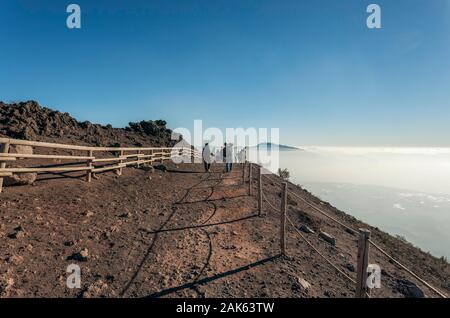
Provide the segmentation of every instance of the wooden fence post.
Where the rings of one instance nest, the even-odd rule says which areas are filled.
[[[287,200],[287,185],[289,185],[285,182],[283,183],[282,184],[282,198],[280,212],[280,245],[281,253],[282,255],[286,255],[286,240],[285,236],[286,226],[286,220]]]
[[[357,270],[356,292],[355,298],[366,298],[369,291],[367,287],[367,279],[368,275],[367,270],[369,258],[369,241],[371,233],[368,229],[359,229],[360,233],[358,244]]]
[[[140,156],[138,156],[142,153],[141,152],[139,149],[137,153],[138,154],[137,159],[138,163],[137,161],[137,168],[140,168]]]
[[[262,183],[262,167],[259,168],[258,179],[258,190],[259,188],[258,195],[258,204],[259,216],[262,216],[262,192],[263,188]]]
[[[246,172],[245,174],[246,168],[246,163],[247,165],[246,160],[243,164],[243,168],[241,169],[243,169],[242,180],[245,185],[245,178]]]
[[[118,175],[121,176],[123,171],[123,169],[121,166],[118,170]],[[123,150],[120,150],[119,155],[121,157],[123,156],[124,152]],[[120,159],[119,164],[120,165],[122,165],[123,161],[124,160]]]
[[[249,166],[249,196],[253,195],[252,194],[252,163],[250,163]]]
[[[86,180],[87,182],[91,182],[92,178],[92,170],[87,170],[86,175]],[[88,167],[92,169],[93,167],[93,159],[88,159],[87,166]],[[93,151],[91,150],[88,151],[88,156],[91,157],[93,157]]]
[[[2,144],[1,145],[0,154],[5,154],[9,152],[10,144],[8,143],[4,143]],[[3,184],[3,177],[0,177],[0,193],[2,192]],[[5,168],[6,166],[6,162],[0,162],[0,168]]]

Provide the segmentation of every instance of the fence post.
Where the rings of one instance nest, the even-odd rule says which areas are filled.
[[[121,166],[118,170],[118,175],[121,176],[123,171],[123,169]],[[124,152],[123,150],[120,150],[119,155],[121,157],[123,156]],[[124,160],[120,159],[119,164],[120,165],[122,165],[123,161]]]
[[[258,195],[258,204],[259,216],[262,216],[262,188],[263,190],[262,181],[262,167],[259,168],[258,181],[258,190],[259,188]]]
[[[0,154],[8,153],[9,152],[10,144],[8,143],[3,143],[5,144],[1,144]],[[3,184],[3,177],[0,177],[0,193],[2,192]],[[0,162],[0,168],[5,168],[6,166],[6,162]]]
[[[285,182],[283,183],[282,184],[282,198],[280,212],[280,245],[281,253],[282,255],[286,255],[286,240],[285,236],[286,224],[286,220],[287,200],[287,183]]]
[[[250,163],[249,166],[249,196],[253,195],[252,194],[252,163]]]
[[[246,160],[243,164],[243,171],[242,180],[245,185],[245,178],[246,172],[245,174],[246,168],[247,161],[246,163]]]
[[[92,176],[92,170],[87,170],[86,175],[86,180],[88,183],[91,182]],[[93,168],[93,161],[92,159],[88,159],[87,166],[88,167],[91,169]],[[91,157],[93,157],[93,151],[91,150],[88,151],[88,156]]]
[[[356,291],[355,298],[366,298],[368,293],[367,284],[366,285],[368,275],[367,270],[369,258],[369,241],[371,233],[368,229],[359,229],[360,234],[358,242],[357,272]]]
[[[137,159],[138,163],[137,161],[137,168],[140,168],[140,156],[138,156],[142,153],[141,152],[139,149],[137,153],[138,154]]]

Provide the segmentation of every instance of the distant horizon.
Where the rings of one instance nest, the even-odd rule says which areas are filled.
[[[387,145],[389,144],[382,145],[362,145],[364,144],[356,145],[347,145],[343,144],[339,145],[323,144],[306,144],[300,145],[281,142],[277,144],[279,145],[286,146],[296,148],[300,148],[297,150],[304,150],[308,148],[310,150],[315,148],[328,149],[338,148],[341,149],[347,148],[356,149],[387,149],[391,148],[412,149],[448,149],[450,152],[450,145]],[[15,104],[29,102],[33,101],[38,103],[42,107],[46,107],[53,110],[57,111],[62,112],[61,110],[51,106],[45,105],[35,99],[22,100],[6,101],[0,98],[0,102],[7,104]],[[69,112],[67,113],[74,118],[79,122],[88,121],[94,124],[98,124],[104,126],[111,125],[110,123],[106,122],[94,122],[89,119],[81,119],[74,116]],[[145,118],[135,120],[138,122],[140,121],[157,120],[166,120],[168,128],[173,130],[178,127],[171,127],[170,122],[163,118],[153,118],[151,119]],[[128,123],[122,126],[116,126],[112,125],[112,127],[118,129],[125,129],[131,121],[128,121]],[[250,147],[256,146],[255,144]],[[270,141],[266,143],[271,143]],[[244,129],[247,127],[243,127]]]

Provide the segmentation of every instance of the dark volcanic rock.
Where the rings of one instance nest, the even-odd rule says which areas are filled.
[[[168,146],[175,144],[171,139],[172,130],[166,128],[166,123],[164,120],[146,121],[142,121],[138,123],[129,123],[130,126],[125,128],[114,128],[110,125],[91,124],[89,121],[79,122],[67,113],[63,113],[41,106],[35,101],[24,102],[8,104],[0,102],[0,134],[11,138],[41,141],[55,141],[67,143],[83,143],[95,146]]]
[[[397,279],[397,284],[394,288],[394,290],[402,294],[407,298],[424,298],[424,294],[423,292],[417,285],[410,281],[406,279]]]

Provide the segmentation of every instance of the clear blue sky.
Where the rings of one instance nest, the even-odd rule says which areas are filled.
[[[47,106],[70,113],[79,119],[122,127],[130,121],[165,118],[170,127],[191,127],[194,119],[203,119],[206,126],[224,127],[280,127],[281,142],[299,145],[335,145],[450,146],[450,0],[415,0],[375,1],[351,0],[341,1],[227,0],[181,1],[46,0],[1,0],[0,5],[0,99],[7,102],[34,99]],[[377,2],[382,8],[382,30],[369,30],[366,26],[366,6]],[[80,4],[82,11],[82,30],[66,29],[66,6],[71,3]]]

